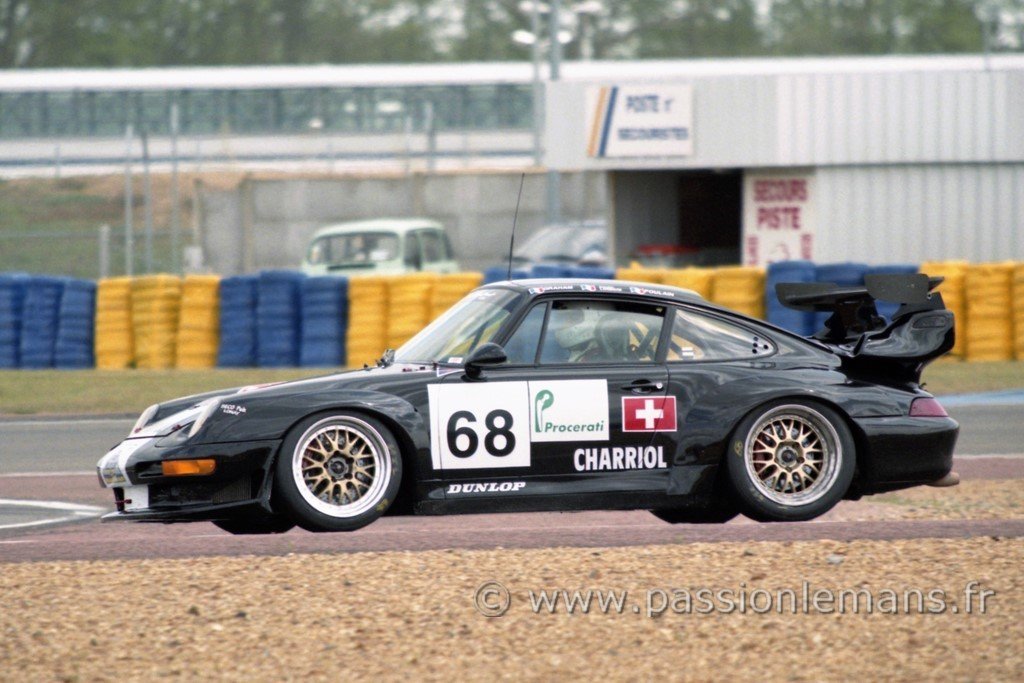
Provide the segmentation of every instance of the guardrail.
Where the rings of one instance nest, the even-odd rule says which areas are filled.
[[[495,267],[482,273],[431,274],[425,273],[387,277],[308,277],[293,271],[270,271],[238,277],[153,275],[89,280],[0,272],[0,368],[174,368],[318,366],[360,367],[377,359],[386,347],[396,348],[481,283],[506,279],[508,269]],[[765,269],[734,266],[684,269],[539,267],[531,271],[513,270],[512,277],[579,277],[630,280],[690,288],[711,301],[808,336],[823,323],[819,315],[784,309],[773,294],[776,282],[832,282],[859,285],[866,274],[920,272],[946,277],[939,290],[956,317],[957,341],[951,355],[970,361],[1024,359],[1024,262],[970,264],[958,261],[872,266],[857,263],[815,264],[806,260],[777,263]],[[895,306],[881,303],[879,313],[891,317]]]

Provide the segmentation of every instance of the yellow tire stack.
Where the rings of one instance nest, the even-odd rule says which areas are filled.
[[[388,283],[388,310],[387,347],[397,349],[426,325],[431,319],[431,304],[433,287],[439,276],[435,273],[413,273],[390,279]]]
[[[366,364],[373,365],[387,347],[388,337],[388,283],[384,277],[374,276],[360,276],[349,279],[349,321],[346,340],[347,363],[350,368],[358,368]]]
[[[739,266],[729,266],[715,269],[710,301],[748,316],[761,319],[765,318],[765,272],[763,268]]]
[[[988,263],[969,266],[966,278],[967,321],[966,358],[970,361],[996,361],[1012,359],[1014,351],[1012,291],[1014,270],[1013,263]]]
[[[692,290],[705,299],[711,299],[714,270],[707,268],[689,267],[687,268],[666,270],[663,275],[662,284]]]
[[[100,369],[124,369],[132,366],[134,362],[134,344],[132,318],[131,278],[126,277],[100,279],[97,284],[97,292],[95,322],[95,340],[94,344],[96,367]]]
[[[942,296],[945,307],[954,314],[955,322],[955,344],[950,354],[962,359],[965,355],[967,340],[967,303],[965,295],[965,284],[969,264],[965,261],[938,261],[922,263],[919,271],[932,277],[939,276],[943,277],[944,281],[937,290]]]
[[[620,268],[616,270],[615,279],[621,280],[652,283],[655,284],[664,284],[664,278],[669,269],[644,268],[634,264],[627,268]]]
[[[135,335],[136,367],[150,369],[163,369],[175,367],[176,339],[181,298],[181,281],[178,277],[169,275],[145,275],[132,280],[132,319]]]
[[[211,368],[216,365],[219,340],[219,291],[220,277],[209,275],[190,275],[185,277],[182,286],[181,306],[176,343],[176,367],[190,369]]]
[[[482,273],[466,272],[440,275],[433,284],[430,299],[430,312],[429,319],[434,320],[450,308],[467,294],[481,284],[483,280]]]
[[[1024,262],[1019,262],[1014,265],[1013,284],[1013,293],[1014,346],[1016,360],[1024,360]]]

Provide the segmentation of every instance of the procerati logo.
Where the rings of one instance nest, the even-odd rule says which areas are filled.
[[[548,410],[555,405],[556,395],[552,390],[542,389],[533,396],[534,420],[534,434],[577,434],[601,432],[605,431],[605,419],[590,422],[572,421],[561,421],[549,418],[552,413]]]

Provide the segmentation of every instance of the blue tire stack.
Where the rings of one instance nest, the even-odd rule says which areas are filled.
[[[614,269],[597,266],[575,266],[570,268],[570,272],[569,277],[585,279],[607,279],[611,280],[615,278],[615,273]]]
[[[484,270],[484,279],[483,284],[488,284],[494,282],[504,281],[509,279],[509,272],[507,266],[493,266]],[[523,279],[527,279],[531,277],[530,271],[526,269],[513,269],[511,272],[511,280]]]
[[[71,369],[78,368],[90,368],[95,365],[94,352],[94,325],[96,294],[96,283],[91,281],[76,279],[66,281],[60,303],[54,362],[57,368]]]
[[[768,322],[803,336],[809,336],[815,332],[815,313],[799,311],[784,307],[776,295],[775,286],[779,283],[806,283],[815,281],[816,267],[812,262],[795,260],[773,263],[768,266],[766,276],[765,309]]]
[[[301,284],[301,332],[300,365],[310,367],[326,367],[346,364],[345,349],[348,321],[348,279],[341,277],[322,276],[306,278]]]
[[[896,264],[892,265],[876,266],[868,268],[867,274],[914,274],[919,272],[919,266],[910,264]],[[891,321],[892,317],[898,309],[900,304],[897,302],[876,301],[876,308],[879,314],[885,318],[887,322]]]
[[[825,264],[817,266],[816,282],[832,283],[842,287],[847,286],[863,286],[865,274],[868,270],[868,266],[862,263],[848,262]],[[832,314],[824,312],[816,315],[816,328],[820,329],[824,327],[826,321]]]
[[[24,298],[30,278],[27,274],[16,273],[0,274],[0,369],[12,369],[20,366],[20,343]]]
[[[61,300],[65,283],[65,279],[48,276],[33,276],[27,287],[23,303],[23,311],[20,344],[20,366],[24,368],[39,369],[54,367],[55,349]]]
[[[252,275],[223,278],[220,283],[220,339],[217,360],[218,367],[249,367],[256,364],[256,321],[257,277]]]
[[[300,289],[304,274],[290,271],[264,271],[258,276],[256,315],[256,348],[257,364],[261,367],[289,367],[298,365],[300,341]]]
[[[563,265],[551,264],[537,264],[532,267],[531,277],[539,279],[554,278],[565,278],[572,277],[572,267]]]

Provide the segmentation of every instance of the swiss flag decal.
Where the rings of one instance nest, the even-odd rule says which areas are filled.
[[[676,397],[672,396],[659,396],[655,397],[622,397],[623,432],[676,432],[677,428]]]

